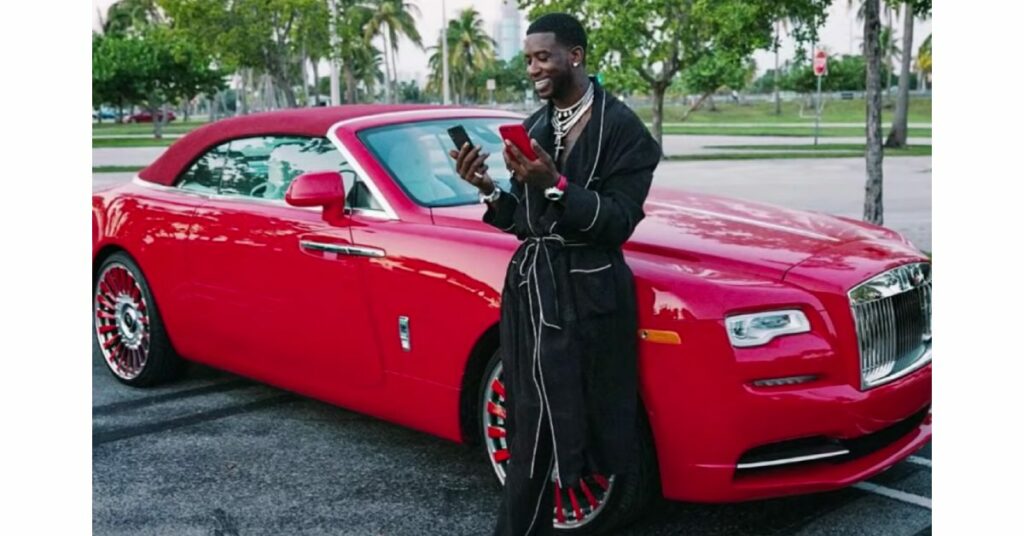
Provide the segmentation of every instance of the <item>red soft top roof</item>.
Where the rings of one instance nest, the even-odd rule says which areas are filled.
[[[370,104],[293,109],[247,115],[216,121],[193,130],[174,143],[149,166],[140,171],[139,178],[155,183],[169,185],[199,156],[212,147],[232,139],[271,134],[306,136],[325,136],[330,127],[340,121],[391,112],[437,108],[443,107],[428,105],[374,105]]]

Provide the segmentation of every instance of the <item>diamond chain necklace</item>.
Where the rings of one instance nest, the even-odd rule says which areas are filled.
[[[554,129],[556,146],[555,151],[555,161],[558,161],[561,153],[564,149],[563,140],[568,133],[579,121],[593,103],[594,91],[593,83],[590,82],[586,91],[579,101],[569,107],[564,109],[555,107],[555,114]]]

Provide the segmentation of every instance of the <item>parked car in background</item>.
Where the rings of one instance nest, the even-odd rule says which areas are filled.
[[[154,117],[149,111],[143,111],[129,116],[126,120],[126,122],[133,123],[152,123]],[[167,118],[166,122],[170,122],[175,121],[176,117],[173,111],[167,111]],[[161,113],[159,113],[155,116],[160,119]]]
[[[524,116],[506,111],[449,107],[370,105],[300,109],[230,118],[198,128],[181,138],[131,182],[97,188],[92,196],[94,345],[117,380],[137,387],[175,378],[185,360],[203,363],[451,440],[475,444],[500,482],[511,457],[507,447],[506,397],[498,326],[503,284],[518,238],[480,221],[485,211],[475,188],[459,178],[453,168],[447,129],[459,123],[491,157],[490,174],[509,192],[510,176],[501,160],[500,125],[522,122]],[[637,471],[621,475],[587,474],[574,489],[554,486],[553,520],[563,534],[587,534],[629,522],[655,494],[686,502],[734,502],[832,490],[868,479],[913,454],[931,439],[931,262],[906,239],[890,229],[842,217],[654,186],[645,205],[646,216],[622,250],[636,283],[641,412]],[[573,271],[566,293],[590,300],[604,313],[618,306],[606,252],[597,250]]]
[[[112,109],[108,108],[102,108],[99,110],[93,110],[92,115],[93,120],[112,120],[117,119],[118,115],[116,111]]]

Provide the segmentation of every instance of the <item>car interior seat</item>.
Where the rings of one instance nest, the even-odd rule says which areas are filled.
[[[427,203],[440,199],[448,198],[457,195],[453,189],[447,186],[435,176],[430,156],[423,144],[430,140],[422,140],[410,139],[405,143],[395,143],[388,152],[386,162],[401,184],[416,200]]]

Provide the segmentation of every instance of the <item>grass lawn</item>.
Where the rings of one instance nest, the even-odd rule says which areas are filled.
[[[719,127],[703,127],[669,126],[664,128],[664,135],[709,135],[732,136],[763,136],[800,137],[804,138],[813,137],[814,131],[813,127],[808,128],[798,127],[774,127],[770,126],[752,128],[723,126]],[[166,147],[173,143],[177,138],[165,138],[161,139],[147,138],[92,138],[92,148]],[[821,128],[819,134],[821,138],[836,137],[857,137],[864,136],[864,128]],[[931,137],[931,129],[910,128],[908,133],[912,137]]]
[[[819,143],[818,145],[806,144],[781,144],[759,145],[754,144],[744,145],[709,145],[704,148],[721,149],[730,149],[761,152],[772,151],[826,152],[842,151],[847,152],[855,152],[862,155],[865,150],[865,144],[851,144]],[[926,156],[932,154],[932,145],[911,145],[903,149],[884,149],[885,155],[890,156]]]
[[[783,102],[781,115],[774,115],[774,102],[755,102],[744,104],[736,104],[729,102],[716,103],[717,111],[709,111],[706,104],[699,110],[691,114],[686,122],[707,124],[754,123],[769,125],[776,123],[798,123],[805,122],[813,127],[813,110],[809,108],[803,110],[804,117],[801,117],[801,101]],[[866,119],[864,100],[832,100],[825,102],[822,113],[822,122],[845,123],[861,123]],[[931,107],[932,103],[930,98],[911,98],[908,119],[910,123],[931,123],[932,119]],[[688,107],[680,104],[665,103],[663,121],[667,123],[680,121]],[[652,119],[653,113],[650,106],[637,106],[633,109],[641,119],[649,123]],[[883,108],[883,124],[887,130],[891,122],[895,107]]]
[[[142,169],[145,166],[95,166],[91,169],[93,173],[113,173],[136,172]]]
[[[667,126],[663,128],[663,134],[747,136],[813,137],[814,133],[813,124],[809,127],[776,127],[769,125],[758,127],[731,127],[726,125],[712,127],[686,126]],[[865,129],[858,127],[832,127],[819,129],[819,137],[856,137],[865,136]],[[910,137],[931,137],[933,131],[929,128],[910,128],[908,133]],[[883,124],[883,138],[888,132],[888,126]]]
[[[769,146],[767,150],[752,152],[726,153],[707,153],[687,155],[671,155],[666,158],[673,161],[741,160],[772,159],[840,158],[864,158],[863,150],[857,151],[828,149],[818,150],[772,150]],[[890,149],[885,151],[885,157],[914,156],[931,156],[931,146],[911,146],[906,149],[894,150]]]
[[[123,135],[127,134],[136,135],[152,135],[154,126],[150,123],[127,124],[101,123],[92,123],[92,133],[95,135]],[[187,123],[176,121],[165,126],[163,130],[164,134],[184,134],[207,123],[206,121],[189,121]]]
[[[142,147],[165,147],[170,145],[176,141],[176,138],[163,138],[159,139],[147,138],[92,138],[92,148],[119,148]]]

